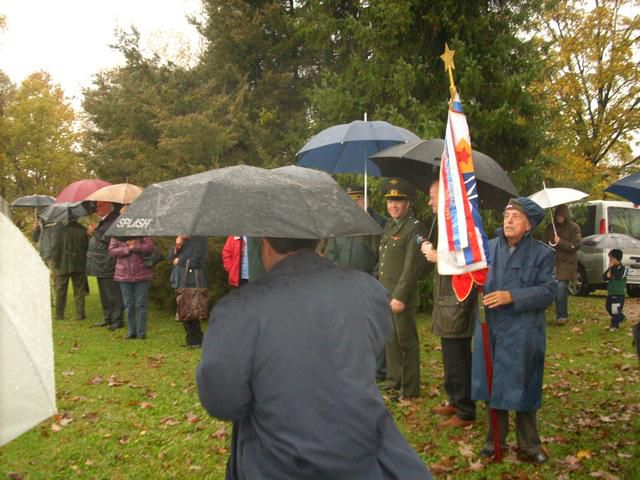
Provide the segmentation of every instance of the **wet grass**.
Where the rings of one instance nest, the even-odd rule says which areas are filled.
[[[130,479],[188,478],[223,479],[230,429],[228,424],[209,418],[198,403],[194,374],[200,351],[182,349],[184,333],[171,312],[150,311],[148,340],[123,340],[124,330],[113,332],[89,326],[100,319],[96,284],[88,301],[88,321],[65,320],[54,322],[54,333],[58,414],[0,449],[0,478],[49,479],[89,478]],[[540,430],[551,460],[541,467],[520,463],[512,452],[501,465],[481,463],[477,455],[485,434],[485,413],[479,408],[479,421],[470,429],[448,431],[438,427],[441,418],[431,415],[430,408],[444,401],[439,341],[429,333],[430,321],[421,315],[423,398],[411,403],[388,401],[389,407],[406,436],[438,478],[475,479],[639,478],[640,466],[640,368],[632,349],[628,323],[621,331],[608,333],[603,294],[584,298],[570,298],[571,321],[567,326],[549,326],[543,407],[539,414]]]

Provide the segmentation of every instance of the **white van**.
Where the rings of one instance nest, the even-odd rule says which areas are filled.
[[[597,201],[590,201],[585,204],[573,206],[571,209],[573,220],[580,226],[583,238],[594,234],[611,233],[621,233],[640,239],[640,207],[629,202],[601,200]],[[606,289],[606,285],[601,276],[608,266],[608,255],[609,249],[602,249],[582,245],[578,253],[578,265],[577,280],[569,285],[569,292],[574,295],[586,295],[597,289]],[[625,249],[622,263],[628,267],[627,280],[627,292],[629,296],[640,296],[640,250],[630,249]]]

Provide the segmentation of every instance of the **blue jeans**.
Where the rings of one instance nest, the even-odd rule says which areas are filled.
[[[610,326],[614,328],[619,328],[620,324],[625,318],[623,311],[625,296],[623,295],[608,295],[606,299],[606,309],[611,317],[611,322]]]
[[[128,336],[140,338],[146,336],[147,322],[147,313],[148,293],[150,281],[141,281],[139,282],[119,282],[120,286],[128,323]]]
[[[568,281],[564,280],[557,280],[557,292],[555,301],[556,309],[556,320],[561,318],[568,319]]]

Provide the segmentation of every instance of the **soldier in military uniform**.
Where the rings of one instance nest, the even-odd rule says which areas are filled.
[[[386,346],[387,381],[385,386],[399,390],[402,397],[419,397],[420,375],[420,357],[419,342],[415,318],[418,301],[417,283],[426,265],[420,251],[418,236],[426,237],[426,229],[411,213],[411,205],[416,191],[409,183],[401,179],[393,178],[387,183],[385,197],[390,218],[385,227],[380,243],[379,268],[379,280],[387,288],[391,295],[390,306],[393,316],[395,333]]]

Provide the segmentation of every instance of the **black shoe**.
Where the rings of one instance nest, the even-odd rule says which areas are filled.
[[[518,454],[518,458],[523,461],[528,462],[539,465],[546,463],[548,457],[543,452],[539,452],[532,454],[522,452]]]
[[[187,349],[197,349],[201,348],[201,344],[186,344],[182,346]]]
[[[108,329],[108,330],[113,331],[120,328],[123,328],[123,324],[109,324]]]
[[[130,335],[128,334],[123,338],[128,339],[135,339],[138,337],[135,335]]]
[[[136,338],[143,340],[146,339],[146,335],[140,335]]]
[[[484,458],[490,458],[495,456],[495,449],[492,447],[485,446],[479,453],[480,456]],[[502,452],[503,457],[508,453],[507,449],[503,447]]]
[[[87,319],[86,315],[84,315],[76,317],[76,320],[85,320]]]

